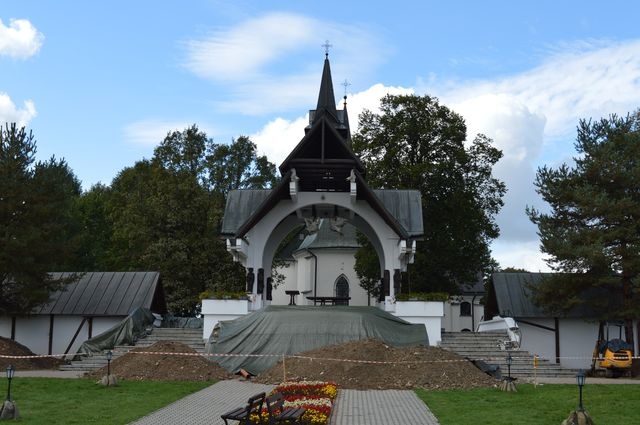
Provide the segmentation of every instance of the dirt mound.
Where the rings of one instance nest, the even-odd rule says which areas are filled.
[[[208,381],[213,380],[229,379],[233,376],[216,364],[198,355],[189,356],[172,354],[169,353],[192,353],[196,355],[196,351],[184,344],[179,342],[160,341],[148,347],[136,348],[111,362],[111,373],[121,379],[142,380]],[[107,374],[106,366],[98,370],[90,373],[89,377],[99,378]],[[161,354],[139,354],[141,353],[163,353]]]
[[[286,380],[327,380],[336,382],[341,388],[352,389],[406,389],[415,388],[438,389],[469,388],[495,386],[497,381],[479,370],[473,364],[454,353],[439,348],[418,346],[398,348],[389,346],[378,340],[371,339],[351,342],[312,350],[298,355],[312,358],[289,358],[285,359]],[[276,366],[257,377],[256,382],[275,384],[281,383],[284,379],[283,375],[282,360]],[[386,362],[399,362],[394,364],[382,364],[327,360],[321,359],[341,359]]]
[[[18,370],[57,369],[63,362],[59,359],[49,357],[45,357],[29,359],[17,359],[0,357],[0,370],[4,371],[8,365],[12,365]],[[24,345],[3,337],[0,337],[0,355],[19,356],[31,356],[35,354],[32,351]]]

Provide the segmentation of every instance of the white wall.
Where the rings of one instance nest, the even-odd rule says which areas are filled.
[[[335,283],[339,276],[343,275],[347,278],[349,285],[349,294],[351,298],[349,305],[356,306],[367,306],[367,292],[359,284],[359,280],[354,269],[355,264],[354,249],[317,249],[312,252],[318,256],[318,270],[316,296],[335,296]],[[308,305],[314,303],[306,299],[306,296],[313,296],[314,286],[315,257],[301,253],[297,263],[293,263],[287,268],[281,268],[277,270],[286,276],[285,282],[272,292],[272,305],[284,305],[289,304],[290,297],[285,294],[284,290],[298,290],[302,293],[296,297],[297,305]]]
[[[202,301],[202,307],[201,312],[204,319],[203,322],[203,339],[207,340],[210,336],[216,324],[220,321],[233,320],[239,317],[247,315],[249,310],[249,301],[245,300],[220,300],[206,299]]]
[[[591,359],[598,335],[598,324],[578,319],[559,319],[560,364],[564,367],[576,369],[586,369],[591,367]],[[555,332],[539,328],[517,321],[522,333],[522,348],[532,353],[554,362],[556,357],[555,338]],[[555,328],[554,319],[526,319],[527,321],[551,328]]]
[[[441,339],[442,318],[444,313],[444,302],[438,302],[405,301],[407,302],[385,303],[385,309],[396,316],[410,323],[420,324],[424,324],[426,329],[429,341],[429,345],[436,346],[440,343]]]
[[[48,354],[49,342],[50,316],[42,316],[20,317],[16,318],[15,338],[17,342],[27,347],[36,354]],[[52,348],[52,354],[63,354],[67,348],[79,326],[82,321],[83,317],[79,316],[61,316],[54,316]],[[93,319],[92,335],[95,336],[122,321],[125,317],[101,317]],[[81,344],[88,339],[89,324],[87,319],[83,325],[74,343],[69,351],[69,355],[75,353]],[[11,338],[11,317],[1,317],[0,322],[0,337]]]
[[[474,331],[478,323],[483,319],[484,307],[480,302],[481,296],[476,296],[468,295],[456,296],[459,301],[453,302],[449,301],[444,304],[444,316],[442,322],[442,329],[446,332],[459,332],[465,329],[470,331]],[[460,306],[461,302],[469,302],[472,308],[471,309],[472,313],[475,317],[470,316],[460,316]]]

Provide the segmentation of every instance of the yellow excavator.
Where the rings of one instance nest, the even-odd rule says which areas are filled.
[[[624,326],[624,322],[601,322],[599,328],[599,333],[593,355],[591,371],[595,375],[602,375],[615,378],[625,375],[630,375],[631,371],[633,355],[633,349],[632,345],[622,340],[622,333]],[[618,332],[617,337],[613,336],[616,327]]]

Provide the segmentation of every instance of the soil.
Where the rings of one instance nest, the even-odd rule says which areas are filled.
[[[0,370],[4,371],[9,365],[13,365],[18,370],[30,370],[57,369],[63,363],[60,359],[49,357],[43,357],[27,359],[23,358],[18,358],[20,359],[0,357]],[[29,348],[15,341],[0,336],[0,355],[17,356],[33,356],[34,354]]]
[[[184,344],[179,342],[160,341],[150,346],[136,348],[112,361],[111,366],[111,373],[115,375],[120,379],[137,380],[163,380],[186,381],[214,381],[233,378],[234,377],[218,365],[197,354],[195,350]],[[98,379],[107,374],[107,366],[86,375]],[[194,356],[177,355],[164,353],[194,353]],[[163,353],[164,354],[133,354],[147,352]]]
[[[469,361],[451,352],[439,348],[418,346],[398,348],[391,347],[378,340],[369,339],[315,349],[298,355],[313,358],[285,358],[286,380],[320,380],[336,382],[340,388],[351,389],[411,389],[415,388],[436,389],[461,389],[496,386],[499,382],[478,369]],[[281,360],[276,366],[252,380],[257,382],[273,384],[281,383],[284,378]],[[391,364],[378,364],[338,361],[321,359],[341,359],[389,362],[406,362]]]

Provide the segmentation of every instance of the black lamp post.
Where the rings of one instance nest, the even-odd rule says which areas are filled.
[[[13,365],[9,365],[6,369],[6,374],[8,382],[7,399],[7,401],[11,401],[10,390],[11,385],[11,381],[13,378],[15,372],[15,368]]]
[[[112,359],[113,354],[111,350],[110,350],[106,353],[107,363],[107,376],[108,378],[111,374],[110,373],[110,363]]]
[[[508,368],[508,377],[509,381],[513,380],[511,378],[510,370],[512,363],[513,359],[510,353],[508,353],[508,355],[506,359],[506,361]]]
[[[579,386],[579,402],[578,411],[584,411],[583,404],[582,394],[582,390],[586,380],[586,376],[583,370],[580,370],[576,376],[577,385]]]

